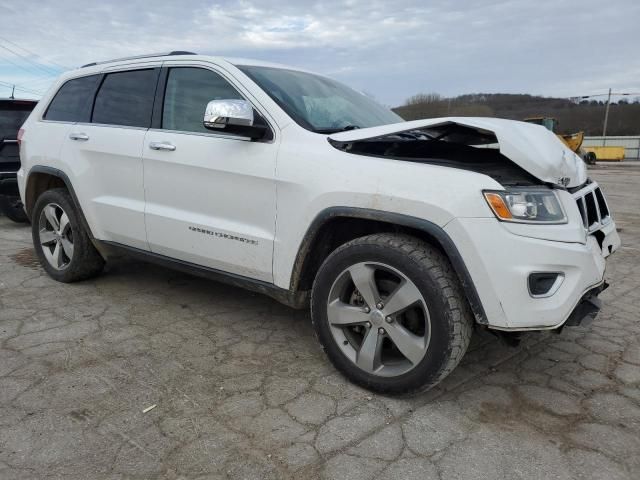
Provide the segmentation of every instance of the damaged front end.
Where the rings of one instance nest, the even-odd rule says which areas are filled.
[[[504,186],[556,185],[563,188],[581,185],[586,181],[586,168],[582,160],[545,128],[527,123],[502,119],[449,117],[445,118],[421,120],[342,132],[331,135],[328,140],[336,148],[348,153],[464,169],[488,175]]]

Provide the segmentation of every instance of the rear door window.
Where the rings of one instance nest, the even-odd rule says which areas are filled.
[[[92,101],[99,75],[93,75],[69,80],[60,88],[51,102],[43,118],[46,120],[71,122],[88,122],[90,117]]]
[[[150,126],[156,85],[159,69],[143,69],[137,70],[107,74],[96,96],[93,112],[92,123],[148,128]]]

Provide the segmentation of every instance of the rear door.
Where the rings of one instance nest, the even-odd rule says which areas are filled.
[[[275,171],[277,144],[273,137],[260,141],[208,130],[202,125],[205,108],[210,100],[247,98],[223,73],[204,66],[175,66],[164,68],[158,91],[159,100],[153,127],[147,134],[143,150],[146,199],[146,220],[149,243],[153,252],[201,265],[265,281],[272,281],[272,261],[276,207]]]
[[[77,122],[69,131],[61,157],[70,163],[69,167],[74,173],[74,186],[82,204],[83,210],[94,235],[99,239],[108,240],[148,251],[144,215],[144,197],[143,170],[141,154],[145,135],[151,123],[154,96],[160,68],[152,66],[146,66],[134,69],[107,71],[100,76],[89,122]]]

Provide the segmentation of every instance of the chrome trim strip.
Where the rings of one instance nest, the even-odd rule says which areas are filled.
[[[128,126],[124,125],[106,124],[96,123],[78,122],[74,124],[79,126],[96,127],[102,127],[115,128],[135,130],[139,130],[146,131],[150,129],[147,127]]]
[[[149,129],[149,132],[186,135],[197,136],[220,138],[231,140],[238,140],[242,141],[251,142],[252,140],[247,137],[230,134],[215,133],[197,132],[181,131],[162,129]],[[268,142],[261,142],[264,143],[273,143],[273,140]]]
[[[39,121],[38,122],[46,123],[59,124],[65,124],[72,125],[76,123],[77,122],[67,121],[48,120],[41,118],[37,120]]]

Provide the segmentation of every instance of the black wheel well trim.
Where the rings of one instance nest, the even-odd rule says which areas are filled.
[[[74,203],[83,226],[91,241],[95,243],[95,239],[85,217],[79,201],[76,194],[71,181],[65,172],[53,167],[39,165],[35,165],[29,170],[25,184],[25,205],[26,207],[27,194],[27,190],[30,180],[32,174],[37,173],[47,174],[48,175],[59,178],[65,185]],[[31,209],[27,210],[27,214],[31,222],[32,207]]]
[[[392,212],[356,207],[339,207],[335,206],[321,211],[315,218],[307,230],[300,244],[291,276],[290,288],[293,292],[298,290],[308,256],[314,244],[315,239],[324,224],[336,218],[349,218],[382,222],[390,225],[405,227],[421,231],[436,241],[451,263],[458,277],[476,322],[484,325],[488,324],[488,319],[472,278],[460,253],[452,239],[439,225],[424,219],[408,215]]]

